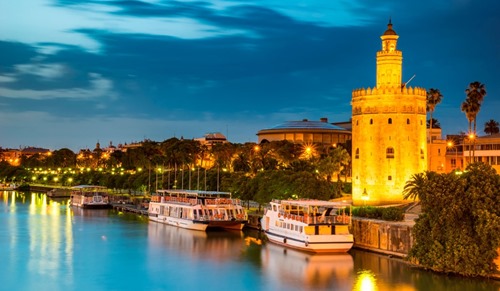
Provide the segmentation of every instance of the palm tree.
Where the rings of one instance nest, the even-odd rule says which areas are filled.
[[[406,183],[403,192],[403,196],[404,200],[411,199],[415,200],[424,198],[427,182],[433,178],[436,174],[435,172],[427,171],[426,172],[414,174],[411,177]]]
[[[476,134],[476,119],[477,115],[480,110],[481,105],[486,95],[485,85],[477,81],[470,83],[468,88],[465,91],[467,96],[466,100],[470,100],[470,102],[475,104],[476,106],[472,108],[474,109],[473,113],[474,121],[474,129],[473,133]]]
[[[432,130],[433,126],[432,127],[433,120],[432,115],[435,109],[436,105],[440,103],[443,97],[439,89],[437,89],[431,88],[427,93],[427,101],[426,103],[427,111],[429,111],[430,117],[430,124],[429,129]]]
[[[468,99],[466,99],[461,105],[461,111],[464,112],[468,121],[468,132],[471,133],[472,131],[472,125],[474,121],[475,117],[475,116],[479,110],[478,108],[479,104],[475,103]]]
[[[431,128],[431,124],[432,124],[432,128],[436,128],[440,129],[441,127],[440,123],[437,119],[433,118],[431,119],[429,119],[427,123],[427,127],[430,129]]]
[[[499,122],[496,121],[492,119],[489,120],[489,121],[485,123],[485,125],[484,132],[487,134],[492,135],[500,132]]]
[[[477,124],[476,119],[482,103],[486,94],[485,85],[477,81],[470,83],[468,87],[465,91],[467,96],[465,101],[463,102],[461,107],[462,111],[466,114],[467,118],[469,121],[469,133],[473,135],[473,141],[475,141]],[[476,156],[475,155],[475,150],[473,145],[472,153],[472,157]],[[471,131],[471,125],[473,121],[473,131]]]

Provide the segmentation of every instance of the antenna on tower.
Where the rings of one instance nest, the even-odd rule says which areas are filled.
[[[409,80],[401,85],[401,89],[405,88],[407,84],[415,78],[416,74],[414,74]]]

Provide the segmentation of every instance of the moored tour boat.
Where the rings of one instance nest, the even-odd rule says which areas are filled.
[[[270,204],[261,220],[262,229],[270,242],[300,250],[313,253],[339,253],[346,252],[352,248],[353,242],[353,235],[349,233],[350,216],[345,214],[345,205],[335,202],[316,200],[272,200]]]
[[[71,192],[70,205],[85,208],[111,208],[112,206],[109,200],[108,192],[106,187],[102,186],[88,185],[79,185],[71,188]]]
[[[70,197],[71,195],[72,189],[68,188],[54,188],[50,190],[49,190],[46,195],[51,198],[57,198]]]
[[[233,199],[230,192],[207,191],[187,190],[158,190],[152,195],[148,210],[149,219],[152,221],[163,223],[188,229],[204,231],[208,228],[221,228],[226,229],[241,230],[247,221],[247,215],[239,199]]]

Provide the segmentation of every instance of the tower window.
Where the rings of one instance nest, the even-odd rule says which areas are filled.
[[[392,118],[389,118],[388,120],[388,124],[392,124]]]
[[[358,125],[358,120],[356,120],[356,125]]]
[[[370,124],[373,124],[373,119],[370,119]]]
[[[390,147],[389,146],[386,150],[386,158],[394,158],[394,148]]]
[[[355,159],[359,159],[359,148],[357,148],[355,154]]]
[[[390,174],[388,177],[389,182],[390,181],[392,180],[392,176]]]
[[[422,119],[420,122],[420,125],[423,125]]]
[[[407,124],[410,124],[410,119],[408,117],[407,122]]]
[[[424,159],[424,152],[422,148],[420,151],[420,158],[423,159]]]

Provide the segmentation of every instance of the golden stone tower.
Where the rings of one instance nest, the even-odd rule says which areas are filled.
[[[397,41],[399,37],[392,28],[392,24],[389,20],[388,28],[381,37],[382,43],[382,49],[376,53],[376,87],[352,90],[352,196],[354,205],[385,205],[403,202],[402,192],[406,182],[413,174],[425,171],[427,166],[426,121],[426,89],[417,87],[409,87],[402,83],[402,52],[397,49]]]

